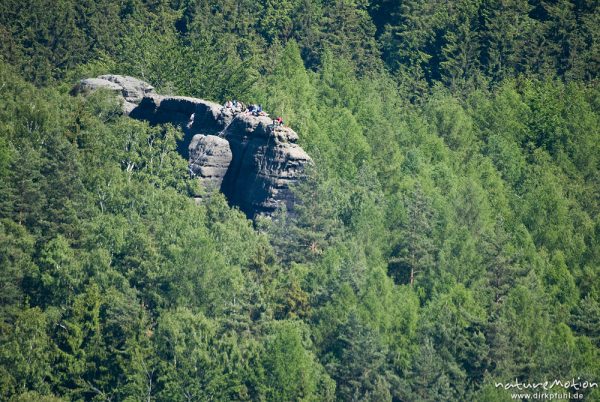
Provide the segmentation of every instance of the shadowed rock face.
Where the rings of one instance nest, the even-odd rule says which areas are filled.
[[[222,190],[232,204],[237,205],[250,216],[258,214],[270,214],[284,202],[288,209],[292,209],[294,202],[290,186],[302,177],[306,165],[311,162],[310,158],[296,142],[299,138],[294,131],[286,127],[274,127],[270,118],[266,117],[257,117],[240,113],[235,116],[231,123],[223,133],[224,138],[228,141],[232,154],[232,161],[222,183]]]
[[[184,138],[179,144],[178,149],[179,153],[185,158],[189,158],[189,152],[188,148],[195,134],[218,134],[225,126],[225,122],[221,115],[222,106],[216,103],[190,97],[151,95],[143,98],[138,107],[133,110],[129,115],[133,118],[141,120],[146,120],[153,124],[161,124],[170,123],[178,126],[184,131]]]
[[[228,108],[212,102],[190,97],[156,95],[150,85],[131,77],[107,75],[98,78],[80,81],[78,93],[103,87],[121,94],[126,102],[125,112],[131,117],[157,124],[171,123],[178,126],[185,132],[177,150],[190,162],[189,171],[207,189],[220,189],[232,205],[238,206],[250,219],[259,215],[269,215],[284,203],[291,210],[295,201],[289,187],[303,176],[305,167],[312,160],[297,143],[298,135],[289,127],[274,127],[272,119],[266,116],[256,116]]]

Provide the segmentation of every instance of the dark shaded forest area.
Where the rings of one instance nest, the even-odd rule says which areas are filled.
[[[489,401],[515,401],[498,383],[567,380],[600,382],[600,86],[600,3],[594,0],[57,0],[0,0],[0,399],[8,401]],[[100,90],[87,97],[68,95],[77,80],[108,73],[131,75],[152,83],[161,93],[193,96],[220,102],[233,99],[259,103],[298,132],[302,146],[316,162],[305,180],[294,189],[298,202],[294,214],[281,210],[274,218],[251,221],[217,192],[197,206],[191,196],[204,192],[188,174],[187,161],[176,152],[181,132],[174,126],[153,126],[123,116],[117,99]],[[599,388],[580,390],[587,401],[600,401]]]

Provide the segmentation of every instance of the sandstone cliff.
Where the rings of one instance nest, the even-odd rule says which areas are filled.
[[[179,146],[180,153],[189,160],[190,173],[208,190],[221,189],[231,204],[237,206],[251,218],[264,214],[269,215],[285,202],[288,209],[293,208],[294,199],[289,187],[302,177],[306,165],[312,160],[297,143],[299,137],[291,128],[274,125],[272,119],[267,116],[257,116],[231,108],[225,108],[216,103],[196,98],[157,95],[151,85],[131,77],[108,75],[81,81],[75,92],[105,88],[116,92],[123,98],[124,112],[133,118],[147,121],[153,124],[171,123],[180,127],[185,135]]]

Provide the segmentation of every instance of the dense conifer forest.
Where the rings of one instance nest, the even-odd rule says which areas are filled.
[[[498,384],[575,380],[600,383],[600,2],[587,0],[0,0],[0,401],[489,401],[521,400]],[[193,96],[220,102],[233,99],[259,103],[297,131],[302,146],[315,161],[305,180],[294,188],[298,203],[293,214],[283,209],[271,219],[250,220],[217,192],[196,205],[192,197],[205,191],[188,175],[187,162],[176,150],[182,132],[170,125],[154,126],[123,116],[117,99],[103,90],[85,97],[68,94],[77,80],[108,73],[131,75],[152,83],[161,93]],[[600,388],[580,389],[586,401],[600,401]]]

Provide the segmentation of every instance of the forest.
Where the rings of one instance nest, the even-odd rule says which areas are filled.
[[[500,384],[571,381],[581,384],[548,390],[572,395],[554,400],[600,401],[600,388],[580,386],[600,380],[600,1],[589,0],[0,0],[0,401],[370,401],[415,402],[469,401],[498,402],[526,399]],[[273,217],[251,221],[216,191],[196,205],[192,197],[204,191],[188,173],[188,162],[176,150],[183,133],[172,125],[152,125],[123,116],[119,102],[106,90],[73,97],[69,91],[80,79],[109,73],[129,75],[149,82],[164,94],[193,96],[222,103],[232,98],[259,104],[292,127],[315,164],[293,191],[298,201],[293,214],[283,208]]]

